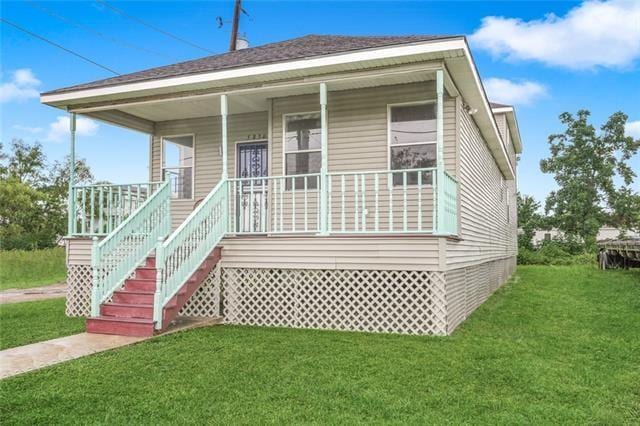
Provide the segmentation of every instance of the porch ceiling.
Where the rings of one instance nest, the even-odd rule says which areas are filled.
[[[188,96],[172,99],[132,102],[114,106],[108,109],[102,107],[86,109],[93,117],[100,119],[106,119],[106,111],[116,112],[125,114],[116,114],[124,119],[133,117],[150,122],[159,122],[173,120],[204,117],[220,115],[219,93]],[[274,98],[319,93],[319,83],[315,82],[297,83],[289,86],[285,85],[271,88],[259,88],[229,94],[229,114],[236,114],[268,110],[268,100]],[[329,91],[339,91],[399,84],[431,81],[435,79],[435,72],[423,69],[418,72],[407,72],[376,75],[365,78],[354,78],[333,81],[327,84]]]

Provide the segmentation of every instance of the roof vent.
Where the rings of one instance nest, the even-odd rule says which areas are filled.
[[[245,49],[249,47],[249,42],[245,34],[241,35],[238,35],[236,41],[236,50],[240,50]]]

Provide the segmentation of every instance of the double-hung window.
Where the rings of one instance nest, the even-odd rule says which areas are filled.
[[[170,179],[171,197],[175,199],[193,199],[193,177],[194,139],[193,135],[186,135],[182,136],[162,137],[163,153],[163,159],[162,172],[163,180]]]
[[[436,167],[436,106],[435,102],[424,103],[393,105],[389,105],[389,146],[390,166],[392,170],[403,170]],[[418,184],[418,172],[407,173],[407,184]],[[432,172],[428,171],[422,173],[422,184],[432,184]],[[393,178],[394,185],[400,185],[404,183],[403,173],[394,173]]]
[[[299,114],[285,115],[284,120],[284,151],[285,175],[289,176],[293,175],[310,174],[319,173],[321,168],[321,119],[319,113],[307,113],[305,114]],[[299,178],[297,179],[287,179],[286,188],[290,190],[292,186],[291,181],[295,181],[295,189],[303,189],[305,186],[305,178]],[[318,181],[317,177],[310,177],[306,179],[308,189],[317,189]]]

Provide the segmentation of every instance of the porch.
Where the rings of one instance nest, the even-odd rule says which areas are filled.
[[[455,164],[445,163],[445,102],[452,102],[457,90],[445,68],[437,64],[379,73],[370,73],[315,83],[281,85],[239,90],[213,95],[203,95],[79,108],[72,112],[71,155],[75,149],[74,121],[77,113],[123,125],[124,119],[131,128],[151,132],[150,175],[153,182],[141,184],[78,186],[71,184],[69,196],[69,236],[105,236],[117,229],[165,180],[169,181],[170,212],[173,230],[177,228],[215,192],[218,206],[223,206],[225,218],[224,237],[248,235],[374,235],[413,234],[455,236],[458,232],[458,182],[454,176]],[[392,124],[389,117],[393,105],[427,105],[433,108],[433,119],[427,124],[426,141],[412,139],[405,145],[395,147],[391,141]],[[354,148],[343,141],[364,139],[357,133],[371,134],[370,127],[358,127],[363,115],[352,111],[363,107],[344,97],[346,93],[360,93],[384,90],[393,95],[385,102],[386,118],[376,118],[375,128],[385,133],[385,147],[373,136]],[[317,125],[299,131],[287,129],[290,117],[299,121],[317,121]],[[392,93],[402,87],[423,90],[410,96]],[[286,145],[293,132],[298,139],[295,150],[289,151]],[[349,121],[350,129],[342,130],[340,121]],[[395,161],[394,149],[406,158]],[[281,107],[286,102],[300,105],[293,107]],[[211,134],[212,144],[202,136]],[[448,140],[451,148],[456,140]],[[317,113],[304,114],[308,109]],[[252,127],[245,123],[258,122]]]

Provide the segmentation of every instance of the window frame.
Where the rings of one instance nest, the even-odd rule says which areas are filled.
[[[178,134],[160,135],[160,179],[164,182],[164,172],[166,168],[165,161],[165,139],[181,137],[191,137],[193,144],[192,166],[167,167],[171,169],[185,169],[190,167],[192,170],[191,177],[192,183],[191,185],[192,189],[191,198],[172,198],[172,200],[179,201],[191,201],[195,200],[195,192],[196,152],[196,133],[187,133],[183,134]]]
[[[392,134],[391,123],[392,116],[391,112],[394,107],[427,105],[435,103],[436,109],[436,115],[437,113],[437,98],[430,98],[428,99],[398,103],[393,103],[387,104],[387,170],[392,171],[415,170],[413,169],[391,169],[392,157],[392,147],[405,146],[415,146],[432,144],[436,146],[436,158],[437,156],[437,133],[436,136],[436,140],[432,142],[418,142],[399,144],[392,144]],[[432,183],[425,183],[423,178],[422,186],[433,186],[434,178],[432,177]],[[417,184],[413,184],[407,183],[407,186],[417,186]],[[437,157],[436,160],[436,165],[432,168],[437,169]],[[437,131],[437,124],[436,126],[436,133]]]
[[[312,174],[320,174],[320,171],[316,173],[307,173],[296,175],[287,175],[286,164],[286,156],[288,153],[286,150],[286,131],[287,117],[300,115],[304,115],[317,114],[321,120],[321,111],[318,110],[314,111],[307,111],[301,112],[283,113],[282,116],[282,177],[297,176],[302,176]],[[296,153],[311,153],[316,152],[320,153],[321,157],[321,164],[320,166],[322,170],[322,145],[319,149],[297,150],[299,151],[289,152],[289,154]],[[308,191],[317,191],[319,188],[309,188]],[[287,191],[291,191],[291,188],[288,188]]]

